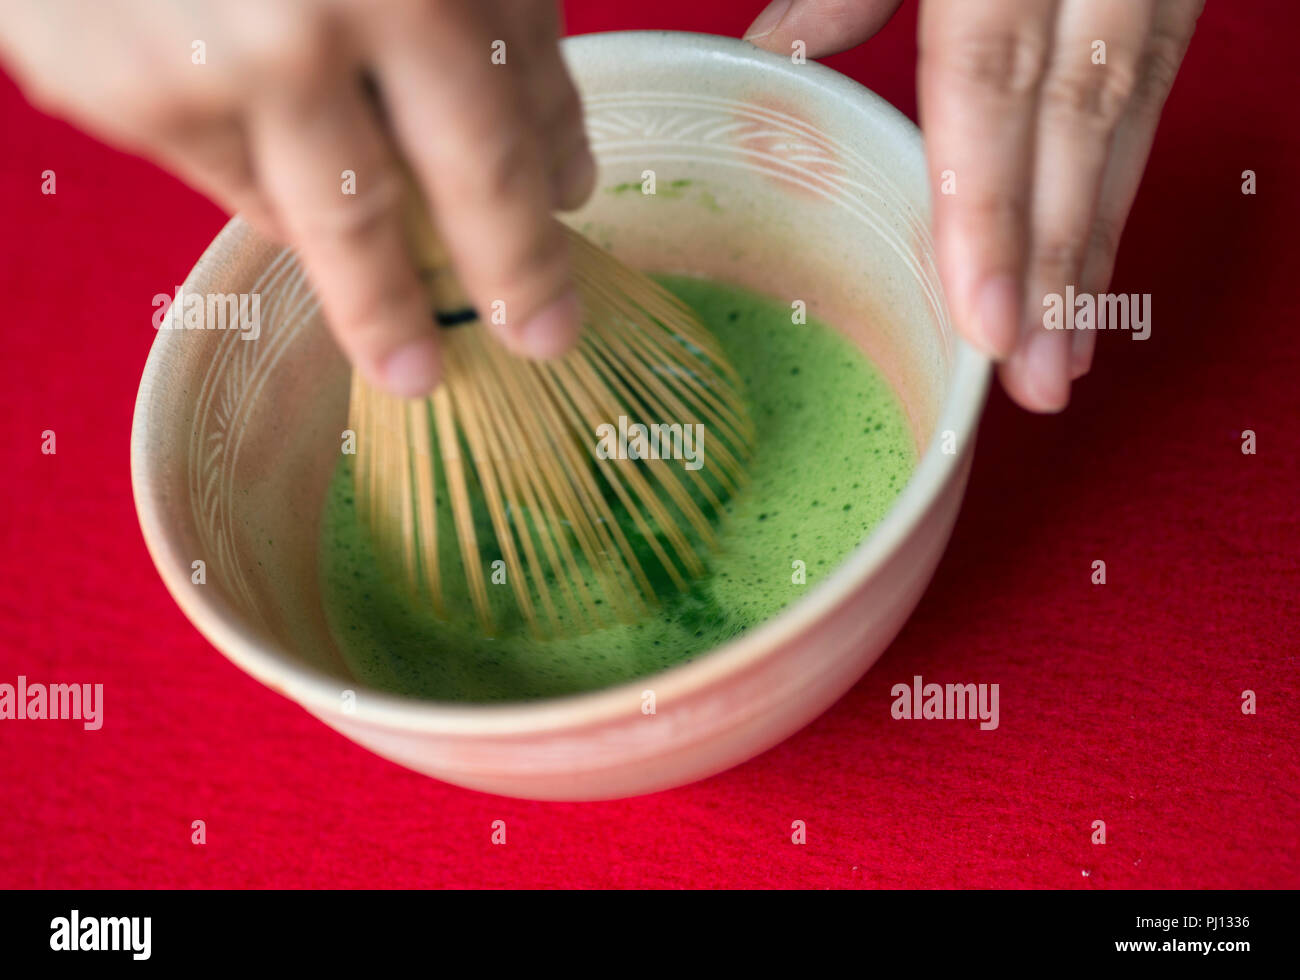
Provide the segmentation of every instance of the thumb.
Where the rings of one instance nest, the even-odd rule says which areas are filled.
[[[772,0],[747,29],[744,39],[775,53],[789,54],[794,41],[804,41],[807,57],[818,58],[851,48],[871,37],[883,26],[901,4],[901,0]]]

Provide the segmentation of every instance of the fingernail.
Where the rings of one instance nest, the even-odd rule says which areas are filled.
[[[774,31],[790,8],[792,0],[774,0],[764,9],[752,23],[745,33],[743,39],[752,41],[761,39]]]
[[[1068,403],[1070,388],[1068,373],[1069,344],[1067,338],[1038,326],[1029,333],[1023,353],[1017,352],[1015,359],[1019,360],[1023,386],[1031,408],[1036,411],[1051,413],[1062,411]]]
[[[1020,324],[1020,285],[1014,277],[1007,275],[998,275],[984,281],[977,291],[972,340],[989,356],[998,361],[1009,356],[1015,347]]]
[[[383,386],[389,393],[400,397],[413,398],[429,394],[437,385],[440,379],[440,361],[438,343],[434,336],[426,336],[411,341],[399,348],[384,361],[381,373]]]
[[[575,290],[569,289],[559,298],[553,301],[530,319],[520,328],[516,336],[519,353],[535,359],[550,359],[567,353],[577,339],[581,324],[579,303]]]
[[[596,178],[596,164],[589,148],[585,145],[571,155],[554,178],[553,189],[556,208],[560,210],[572,210],[581,206],[591,194]]]

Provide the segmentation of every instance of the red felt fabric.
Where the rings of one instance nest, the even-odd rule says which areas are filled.
[[[816,723],[758,759],[696,785],[635,800],[574,806],[511,801],[442,785],[366,753],[232,666],[191,627],[166,593],[144,549],[132,506],[127,451],[134,392],[153,334],[151,297],[177,284],[225,220],[216,207],[150,165],[110,150],[31,109],[9,82],[0,82],[0,187],[5,499],[0,515],[0,678],[105,683],[105,727],[89,733],[73,722],[0,721],[0,886],[608,886],[1235,887],[1300,885],[1297,652],[1300,318],[1295,272],[1299,150],[1295,4],[1210,2],[1171,99],[1119,261],[1115,289],[1153,293],[1154,333],[1145,344],[1103,335],[1096,365],[1063,417],[1032,417],[992,394],[964,511],[931,588],[901,636],[869,675]],[[567,4],[571,32],[647,27],[740,33],[759,3],[583,3]],[[1001,684],[1001,728],[990,733],[969,723],[893,721],[889,688],[918,674],[929,680]],[[914,115],[915,5],[911,2],[872,43],[831,62]],[[507,820],[509,845],[490,844],[490,822]],[[42,170],[57,171],[57,196],[39,193]],[[207,821],[207,846],[190,844],[192,820]],[[42,430],[57,431],[57,456],[39,452]],[[1242,455],[1240,432],[1257,432],[1258,455]],[[807,845],[791,844],[791,821],[807,821]],[[1258,173],[1258,195],[1240,193],[1244,169]],[[1106,586],[1090,584],[1092,561],[1108,563]],[[1258,714],[1241,713],[1243,690],[1257,692]],[[1107,844],[1090,843],[1093,820],[1106,821]]]

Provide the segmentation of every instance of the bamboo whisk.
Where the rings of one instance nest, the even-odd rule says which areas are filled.
[[[617,619],[633,620],[667,587],[683,588],[704,570],[701,555],[716,545],[713,525],[742,480],[753,433],[738,377],[716,342],[685,304],[646,276],[630,269],[575,231],[568,235],[585,325],[578,346],[563,358],[541,363],[511,356],[480,322],[466,301],[420,202],[408,207],[408,235],[442,332],[444,380],[429,397],[410,401],[383,394],[353,372],[349,424],[356,434],[355,501],[383,565],[445,618],[450,606],[471,605],[484,631],[495,633],[499,616],[519,620],[537,635],[576,633]],[[601,458],[597,427],[619,425],[621,416],[630,425],[702,425],[699,469],[687,468],[682,460]]]

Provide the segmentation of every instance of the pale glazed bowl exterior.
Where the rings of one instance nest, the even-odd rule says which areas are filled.
[[[563,49],[583,97],[601,181],[589,205],[566,219],[639,268],[710,276],[806,303],[809,313],[835,324],[869,352],[900,392],[922,453],[918,468],[880,525],[839,567],[764,625],[684,665],[623,685],[577,696],[514,704],[435,703],[369,689],[350,674],[326,627],[317,581],[319,518],[346,424],[347,368],[328,335],[295,258],[235,218],[201,257],[183,287],[187,293],[249,293],[260,297],[261,331],[255,340],[231,331],[159,330],[140,385],[130,449],[134,492],[145,540],[167,588],[197,628],[234,663],[355,741],[404,766],[464,786],[521,798],[578,800],[629,796],[680,785],[739,764],[786,738],[830,706],[876,661],[914,609],[947,543],[964,491],[989,375],[989,363],[953,334],[937,279],[927,227],[928,193],[919,134],[908,120],[866,89],[822,66],[774,56],[739,40],[695,34],[628,32],[568,38]],[[654,171],[657,195],[641,194],[646,171]],[[195,561],[204,561],[205,581],[195,583]],[[654,714],[642,709],[653,690]]]

